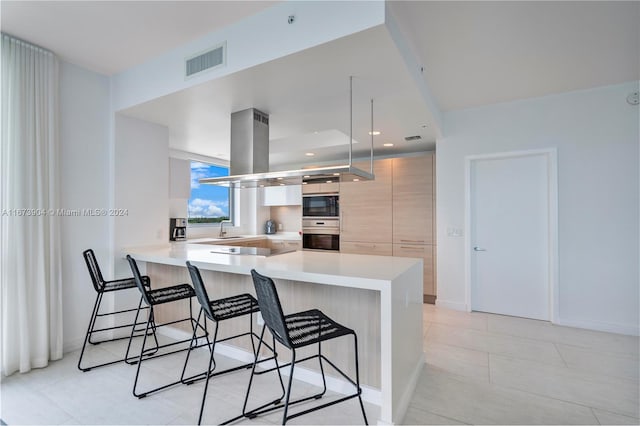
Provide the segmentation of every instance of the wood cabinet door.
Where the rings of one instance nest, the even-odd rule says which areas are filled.
[[[393,158],[393,243],[400,244],[434,244],[434,189],[433,166],[433,155],[416,157]]]
[[[434,246],[430,245],[393,244],[393,256],[400,257],[404,257],[423,258],[423,294],[435,296],[436,294],[435,276],[434,269]]]
[[[393,256],[393,248],[391,243],[381,243],[359,242],[349,242],[345,241],[341,242],[340,251],[342,253],[365,254],[370,255],[374,255]]]
[[[340,188],[341,242],[369,242],[392,243],[392,159],[375,160],[374,165],[375,180],[371,181],[351,182],[342,182]],[[370,163],[353,163],[356,167],[368,169]]]
[[[328,193],[339,193],[340,189],[340,185],[339,182],[334,182],[330,183],[311,183],[302,185],[302,193],[305,194]]]

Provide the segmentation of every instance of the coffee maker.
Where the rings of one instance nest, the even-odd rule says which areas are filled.
[[[186,241],[186,236],[187,218],[170,218],[170,234],[169,232],[170,241]]]
[[[276,222],[270,219],[265,223],[265,233],[268,234],[275,234],[276,232]]]

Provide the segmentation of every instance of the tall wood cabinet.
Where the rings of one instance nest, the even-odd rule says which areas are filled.
[[[392,217],[392,159],[375,160],[374,165],[375,180],[360,182],[343,182],[340,186],[340,234],[341,252],[367,253],[378,252],[377,254],[391,254],[392,234],[393,230]],[[370,163],[353,163],[357,167],[369,171]]]
[[[392,199],[393,217],[393,256],[406,257],[423,257],[424,271],[423,293],[427,302],[434,303],[436,292],[435,267],[435,222],[434,218],[435,202],[434,155],[425,156],[393,158],[393,177],[392,181],[393,195]]]
[[[376,160],[374,164],[375,181],[341,183],[340,188],[341,227],[340,250],[344,253],[371,254],[405,257],[422,258],[424,267],[423,293],[425,302],[434,303],[436,294],[435,265],[436,244],[435,235],[435,166],[433,153],[423,156]],[[369,162],[353,164],[357,167],[369,170]]]

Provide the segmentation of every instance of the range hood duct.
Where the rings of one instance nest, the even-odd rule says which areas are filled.
[[[285,171],[269,172],[269,115],[253,108],[231,113],[230,176],[199,179],[200,184],[210,184],[235,188],[246,188],[270,186],[296,185],[319,182],[325,183],[336,182],[347,182],[373,180],[373,136],[371,136],[371,170],[368,172],[357,168],[352,165],[352,138],[350,134],[349,157],[349,164],[322,167],[306,168]],[[373,131],[373,99],[371,103],[372,129]],[[352,135],[352,116],[349,131]]]

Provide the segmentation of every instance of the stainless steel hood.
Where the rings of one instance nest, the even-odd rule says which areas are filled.
[[[211,184],[236,188],[245,188],[271,186],[296,185],[307,183],[326,182],[345,182],[373,180],[372,166],[370,171],[365,171],[352,166],[352,142],[350,142],[348,163],[339,165],[314,168],[303,168],[285,171],[269,172],[269,115],[253,108],[231,113],[230,176],[199,179],[200,184]],[[371,150],[371,161],[373,157],[373,139]],[[372,117],[373,115],[373,100],[372,102]]]

